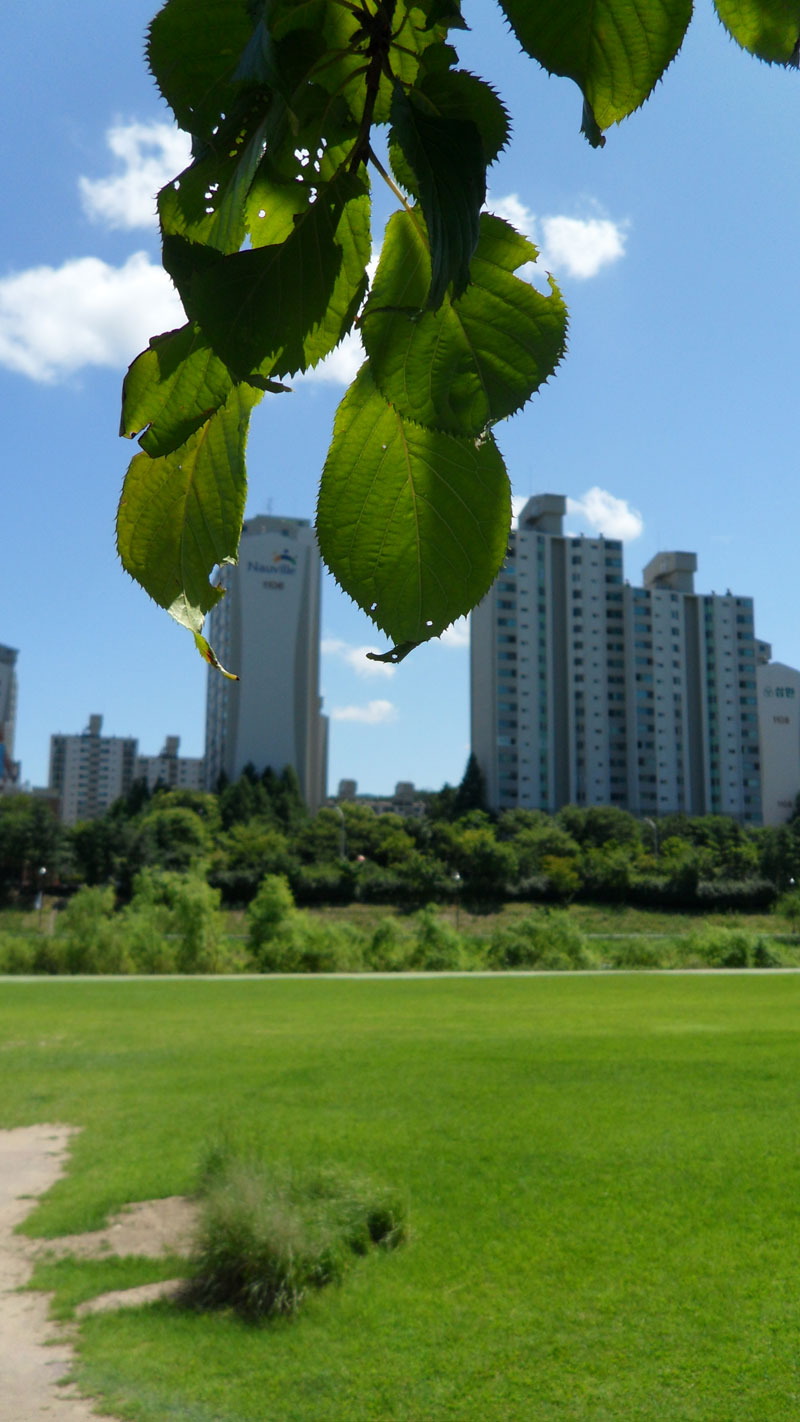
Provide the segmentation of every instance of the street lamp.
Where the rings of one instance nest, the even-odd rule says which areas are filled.
[[[456,870],[453,874],[453,880],[455,892],[456,922],[456,931],[459,932],[460,914],[460,898],[461,874]]]
[[[38,924],[40,933],[42,927],[43,893],[44,881],[47,871],[46,866],[40,866],[38,869],[38,887],[35,902],[35,907],[38,911]]]
[[[659,847],[658,825],[653,819],[645,817],[642,821],[652,828],[653,833],[654,843],[654,857],[658,861]]]

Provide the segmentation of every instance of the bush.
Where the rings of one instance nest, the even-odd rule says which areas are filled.
[[[525,967],[553,970],[566,970],[580,968],[590,968],[596,965],[596,959],[589,949],[585,937],[564,911],[545,911],[538,913],[532,913],[511,926],[497,930],[492,935],[488,950],[488,965],[495,970]]]
[[[787,921],[791,926],[793,932],[800,932],[800,891],[793,889],[781,895],[774,906],[774,913]]]
[[[365,1181],[351,1181],[334,1169],[300,1175],[268,1168],[262,1161],[243,1158],[224,1146],[216,1148],[204,1169],[199,1224],[191,1263],[192,1273],[182,1296],[191,1307],[206,1309],[230,1307],[249,1320],[294,1313],[309,1290],[342,1280],[351,1255],[365,1255],[372,1246],[397,1247],[406,1237],[405,1208],[397,1198]]]
[[[409,969],[424,971],[451,971],[460,969],[463,965],[462,945],[459,934],[439,917],[434,906],[429,905],[414,916],[412,948],[407,963]]]
[[[653,941],[645,937],[625,939],[612,939],[595,946],[607,966],[616,969],[653,969],[666,966],[669,952],[668,945],[661,941]]]
[[[756,955],[760,956],[762,966],[769,965],[764,961],[768,954],[767,940],[743,928],[708,925],[687,935],[682,951],[699,963],[712,968],[745,968],[755,964]]]
[[[408,932],[393,918],[384,918],[375,926],[365,948],[364,955],[365,965],[374,971],[381,972],[397,972],[406,969],[412,949],[413,941]]]
[[[211,888],[202,876],[146,868],[135,878],[132,902],[120,917],[121,935],[127,944],[129,953],[140,971],[157,972],[206,973],[218,971],[222,964],[223,921],[219,911],[220,891]]]
[[[247,913],[248,943],[254,965],[261,972],[332,972],[355,971],[363,966],[363,937],[355,928],[316,921],[296,909],[289,884],[283,876],[268,875],[264,879]]]
[[[266,875],[247,911],[248,946],[257,970],[265,972],[293,971],[293,964],[296,960],[297,946],[296,940],[300,927],[300,917],[296,909],[292,892],[285,877],[280,875]]]
[[[74,894],[57,923],[55,936],[50,945],[42,945],[41,955],[45,971],[73,974],[128,974],[134,970],[134,965],[114,918],[115,896],[113,887],[82,887]]]
[[[34,940],[28,937],[23,937],[12,934],[0,933],[0,975],[26,975],[35,972],[36,945]]]

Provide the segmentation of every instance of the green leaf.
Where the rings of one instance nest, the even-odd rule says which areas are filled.
[[[508,141],[510,128],[507,111],[493,88],[478,77],[465,70],[436,69],[423,73],[418,85],[418,90],[438,117],[453,120],[471,120],[477,126],[481,140],[485,165],[493,163]],[[418,182],[393,132],[388,143],[392,169],[399,183],[416,197],[420,196]]]
[[[158,207],[162,235],[178,235],[195,242],[206,244],[225,254],[239,250],[246,234],[245,201],[262,157],[268,124],[263,120],[249,133],[246,126],[235,125],[233,132],[164,187],[159,194]]]
[[[595,147],[603,142],[601,131],[635,111],[647,98],[680,47],[692,14],[692,0],[588,0],[500,0],[501,6],[524,49],[551,73],[572,78],[583,91],[585,102],[583,129]]]
[[[173,453],[152,459],[144,452],[133,457],[126,476],[117,516],[117,548],[125,570],[177,621],[195,633],[201,633],[204,616],[223,594],[208,580],[214,566],[236,558],[246,495],[244,455],[249,415],[261,395],[248,386],[237,386],[231,392],[225,405]]]
[[[309,25],[322,38],[323,49],[307,77],[322,85],[332,94],[342,94],[357,125],[362,121],[368,102],[372,105],[372,121],[379,124],[388,122],[395,79],[407,86],[415,84],[422,56],[430,47],[439,44],[448,24],[427,18],[428,5],[399,0],[394,5],[370,6],[371,24],[364,26],[355,8],[343,3],[292,5],[291,0],[279,0],[279,13],[271,22],[273,35],[285,35],[288,26]],[[370,63],[369,47],[372,42],[379,47],[370,89],[365,85],[365,72]]]
[[[150,66],[161,93],[173,110],[181,127],[190,133],[207,141],[211,139],[223,113],[230,113],[238,91],[232,82],[240,56],[250,40],[253,29],[249,0],[169,0],[150,26],[147,50]]]
[[[472,264],[472,280],[465,294],[454,303],[446,299],[437,312],[418,313],[428,287],[430,266],[424,232],[411,215],[399,211],[389,222],[380,262],[360,325],[374,380],[381,392],[406,418],[462,436],[476,436],[491,423],[515,413],[553,373],[565,350],[568,313],[553,281],[549,298],[515,275],[515,269],[537,258],[536,248],[500,218],[482,214],[480,238]]]
[[[431,249],[431,282],[426,304],[435,311],[452,283],[454,296],[460,295],[468,285],[470,262],[478,241],[480,211],[486,196],[485,159],[480,132],[473,120],[447,119],[422,111],[419,99],[409,96],[397,85],[392,110],[394,135],[418,182],[420,199]]]
[[[120,434],[132,438],[144,430],[138,442],[150,457],[168,454],[186,441],[227,399],[232,387],[232,379],[227,368],[212,351],[195,325],[191,322],[182,328],[151,339],[148,349],[140,354],[128,369],[123,385],[123,401]]]
[[[491,436],[477,441],[460,440],[405,420],[379,393],[366,364],[341,404],[335,420],[334,436],[322,476],[317,513],[317,531],[323,558],[343,588],[397,644],[422,642],[441,633],[454,620],[468,611],[486,593],[505,557],[510,520],[510,490],[502,458]]]
[[[722,22],[736,41],[744,48],[760,58],[769,62],[797,65],[800,46],[800,0],[714,0],[717,12]]]
[[[291,235],[280,244],[240,252],[196,270],[189,285],[187,305],[215,350],[235,374],[245,377],[269,359],[271,372],[280,377],[304,369],[320,355],[312,332],[338,319],[331,306],[342,287],[337,283],[348,250],[344,287],[352,284],[359,243],[353,234],[358,232],[362,250],[366,191],[363,180],[345,173],[337,181],[320,190],[314,203],[298,217]],[[368,255],[367,250],[361,269],[362,278]]]

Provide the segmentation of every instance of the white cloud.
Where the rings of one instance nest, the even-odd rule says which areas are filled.
[[[488,205],[491,211],[504,218],[536,244],[540,254],[538,263],[521,268],[519,274],[529,279],[550,271],[579,279],[588,279],[597,275],[600,270],[623,257],[625,252],[626,225],[601,216],[578,218],[561,215],[548,215],[538,218],[520,199],[516,192],[498,197],[491,195]]]
[[[70,260],[58,268],[43,266],[0,278],[0,364],[40,382],[54,382],[68,377],[84,365],[123,367],[145,346],[152,335],[184,323],[183,309],[167,275],[141,251],[132,255],[120,269],[93,257]]]
[[[510,223],[521,233],[534,241],[533,234],[536,229],[536,218],[532,211],[521,201],[516,193],[511,193],[500,197],[490,194],[487,203],[488,210]]]
[[[366,654],[381,652],[380,648],[369,645],[355,646],[335,638],[323,638],[321,642],[321,651],[323,655],[338,657],[342,660],[358,675],[365,678],[382,677],[394,677],[396,670],[396,665],[369,660]]]
[[[191,149],[189,136],[168,123],[156,122],[119,124],[107,130],[106,139],[110,151],[121,163],[122,171],[110,177],[95,180],[79,177],[79,187],[84,210],[91,219],[115,229],[152,228],[156,221],[156,194],[191,162]]]
[[[360,335],[357,331],[350,331],[344,338],[337,348],[317,366],[292,379],[291,384],[298,384],[302,381],[311,381],[337,384],[348,386],[354,379],[365,358],[365,354]]]
[[[470,640],[469,617],[462,617],[456,621],[442,633],[438,640],[440,644],[455,649],[469,647]]]
[[[394,720],[397,714],[395,706],[387,700],[372,700],[365,706],[353,705],[335,708],[330,711],[331,720],[340,721],[347,721],[373,725],[386,723]]]
[[[618,260],[625,254],[625,233],[622,227],[608,219],[595,218],[583,220],[562,216],[543,217],[541,224],[543,236],[540,262],[547,270],[564,271],[569,275],[581,279],[592,278],[604,267]]]
[[[587,491],[580,499],[567,498],[567,514],[582,518],[594,529],[605,536],[627,542],[640,537],[644,527],[642,515],[630,506],[626,500],[617,497],[596,486]]]

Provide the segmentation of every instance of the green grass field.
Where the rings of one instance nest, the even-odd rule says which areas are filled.
[[[68,1173],[30,1217],[29,1232],[42,1235],[90,1229],[125,1201],[190,1191],[204,1144],[225,1132],[260,1143],[275,1162],[299,1167],[330,1162],[400,1190],[408,1200],[411,1237],[403,1249],[358,1260],[343,1284],[311,1297],[296,1318],[253,1328],[228,1314],[191,1315],[166,1304],[84,1320],[80,1328],[79,1380],[117,1416],[144,1422],[439,1422],[574,1422],[786,1422],[800,1415],[800,976],[627,975],[395,980],[5,982],[0,993],[0,1125],[64,1122],[80,1126]],[[62,1302],[143,1278],[142,1264],[64,1263],[42,1273]]]

